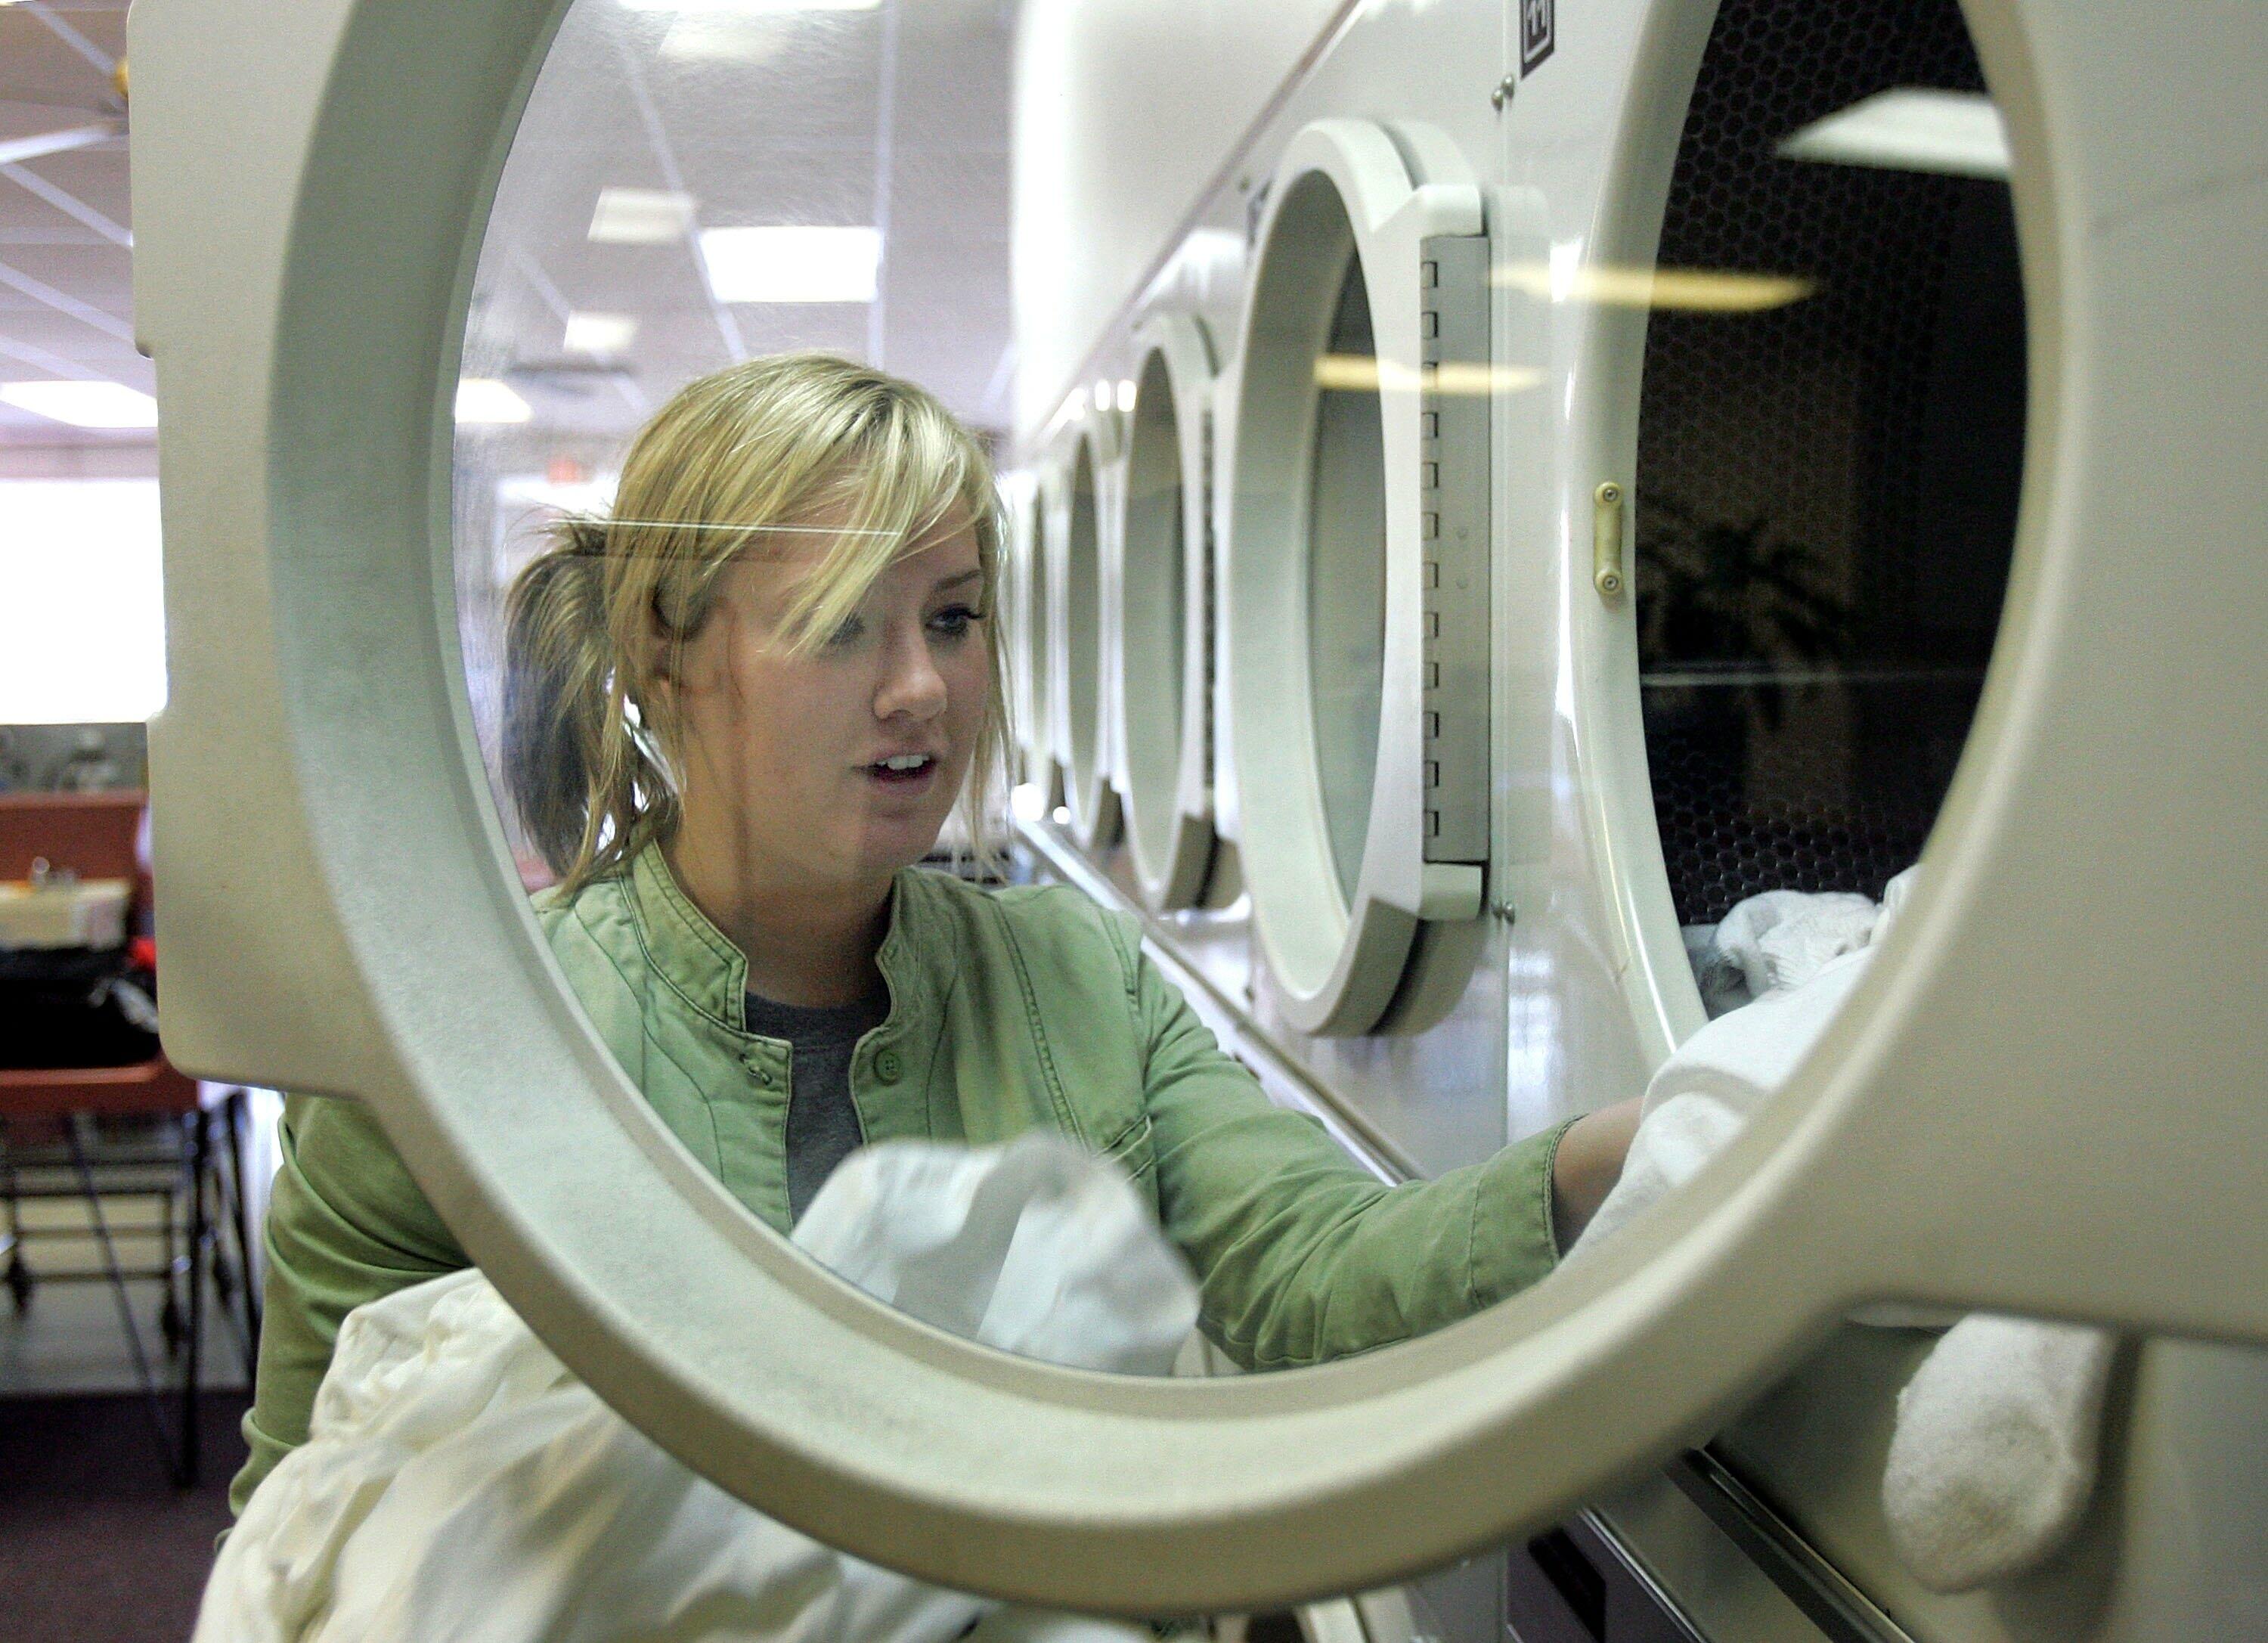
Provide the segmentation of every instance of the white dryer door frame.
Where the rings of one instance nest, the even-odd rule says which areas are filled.
[[[1064,434],[1051,535],[1057,545],[1057,744],[1072,833],[1084,849],[1097,850],[1116,842],[1119,818],[1118,793],[1113,785],[1112,657],[1115,648],[1116,572],[1113,502],[1122,448],[1116,413],[1099,406],[1076,416]],[[1094,623],[1092,653],[1082,655],[1074,623],[1082,616]],[[1081,471],[1086,475],[1086,541],[1080,531]],[[1090,702],[1079,702],[1081,689],[1092,691]],[[1092,564],[1081,567],[1084,554],[1092,554]],[[1081,586],[1082,568],[1091,580]]]
[[[1212,544],[1211,527],[1211,392],[1215,366],[1210,337],[1200,318],[1165,312],[1145,320],[1136,335],[1135,406],[1126,423],[1126,446],[1117,491],[1119,591],[1114,716],[1126,837],[1136,878],[1146,903],[1160,911],[1187,908],[1202,894],[1215,842],[1211,803]],[[1163,546],[1138,541],[1132,499],[1149,458],[1145,430],[1155,427],[1157,397],[1168,405],[1179,480],[1171,516],[1179,521],[1184,596],[1180,609],[1154,612],[1155,623],[1180,625],[1179,681],[1165,679],[1159,628],[1130,629],[1136,608],[1161,589],[1145,556],[1163,554]],[[1161,729],[1174,738],[1171,779],[1156,783],[1137,767],[1138,755]],[[1178,682],[1179,715],[1160,716],[1161,698],[1170,682]]]
[[[1243,866],[1275,998],[1290,1024],[1308,1034],[1350,1035],[1373,1031],[1395,1000],[1427,927],[1477,926],[1488,853],[1489,394],[1488,381],[1486,244],[1481,189],[1469,182],[1415,180],[1392,137],[1371,122],[1333,119],[1311,123],[1292,139],[1272,181],[1239,346],[1233,435],[1218,482],[1227,489],[1226,657]],[[1364,276],[1374,340],[1385,535],[1383,649],[1375,756],[1359,871],[1350,893],[1336,866],[1318,744],[1309,594],[1314,433],[1323,392],[1369,391],[1366,384],[1322,384],[1319,360],[1350,254]],[[1426,1024],[1424,1008],[1403,1012],[1407,1025]],[[1462,974],[1429,991],[1462,991]]]
[[[2268,333],[2247,322],[2268,226],[2266,38],[2250,4],[2192,8],[2176,29],[2141,0],[1976,0],[1977,33],[2014,148],[2043,416],[2004,655],[1936,842],[1934,872],[1820,1050],[1719,1164],[1594,1259],[1454,1328],[1328,1367],[1211,1382],[1111,1378],[1016,1359],[924,1328],[821,1272],[749,1219],[653,1117],[567,993],[519,889],[478,763],[449,596],[451,410],[470,270],[511,129],[558,12],[557,1],[149,0],[135,8],[137,326],[158,367],[171,699],[151,730],[167,1050],[194,1072],[365,1099],[468,1250],[566,1363],[637,1426],[733,1492],[830,1544],[958,1588],[1126,1613],[1230,1610],[1382,1584],[1545,1521],[1721,1418],[1855,1302],[1893,1296],[2268,1343],[2264,981],[2268,922],[2253,820],[2268,812],[2268,746],[2232,731],[2228,704],[2268,700],[2268,556],[2260,552],[2257,475],[2268,467]],[[2102,955],[2177,935],[2198,961],[2122,965],[2106,986]]]
[[[1013,718],[1013,778],[1035,785],[1042,779],[1043,725],[1040,711],[1042,691],[1040,664],[1043,652],[1038,636],[1045,630],[1038,620],[1038,596],[1042,590],[1039,483],[1036,469],[1026,468],[1001,475],[998,488],[1002,529],[1001,564],[996,596],[1002,620],[996,628],[996,641],[1007,646],[1008,704]]]

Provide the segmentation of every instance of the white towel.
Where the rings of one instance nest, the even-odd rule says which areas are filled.
[[[1127,1643],[1147,1631],[999,1605],[922,1583],[833,1551],[747,1507],[666,1454],[615,1414],[549,1353],[476,1270],[401,1290],[349,1315],[314,1406],[310,1439],[264,1480],[220,1554],[203,1598],[195,1643],[620,1643],[667,1638],[674,1643],[946,1643],[964,1634],[1010,1643]],[[797,1229],[797,1241],[817,1259],[931,1323],[1062,1363],[1127,1373],[1167,1373],[1196,1317],[1196,1286],[1131,1187],[1113,1168],[1049,1135],[980,1151],[898,1142],[854,1153],[827,1183]]]
[[[2009,1578],[2048,1558],[2081,1516],[2094,1485],[2103,1401],[2116,1339],[2102,1331],[1983,1314],[1955,1320],[1937,1310],[1893,1303],[1861,1308],[1855,1321],[1883,1327],[1951,1327],[1901,1394],[1881,1496],[1894,1545],[1918,1581],[1935,1591],[1962,1591]],[[1736,905],[1716,931],[1716,947],[1736,961],[1761,996],[1705,1026],[1668,1057],[1650,1081],[1623,1175],[1568,1256],[1576,1260],[1699,1171],[1740,1131],[1757,1105],[1782,1085],[1847,998],[1872,951],[1902,912],[1918,868],[1891,880],[1880,910],[1861,896],[1771,892]]]
[[[1715,929],[1715,946],[1740,967],[1753,998],[1801,984],[1830,961],[1868,946],[1881,910],[1870,898],[1859,894],[1775,891],[1752,896],[1736,904]]]
[[[1642,1118],[1616,1183],[1569,1253],[1569,1260],[1580,1258],[1676,1187],[1691,1179],[1743,1127],[1756,1107],[1780,1087],[1830,1022],[1862,973],[1867,955],[1862,950],[1830,959],[1800,986],[1786,987],[1714,1020],[1689,1038],[1657,1071],[1644,1094]]]

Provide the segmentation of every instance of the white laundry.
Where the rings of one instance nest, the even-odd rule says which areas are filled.
[[[1980,1313],[1968,1315],[1944,1335],[1901,1394],[1883,1483],[1883,1501],[1893,1544],[1918,1580],[1933,1590],[1954,1593],[1992,1583],[2034,1566],[2059,1545],[2084,1513],[2095,1476],[2104,1396],[2115,1353],[2115,1337],[2102,1330]]]
[[[666,1639],[674,1643],[942,1643],[967,1633],[1001,1643],[1101,1643],[1149,1635],[1110,1623],[1009,1608],[909,1579],[827,1548],[744,1506],[656,1447],[563,1367],[476,1270],[398,1291],[350,1315],[313,1408],[310,1438],[263,1482],[222,1550],[204,1596],[195,1643],[615,1643]],[[940,1327],[1068,1365],[1130,1373],[1166,1374],[1196,1321],[1197,1286],[1145,1206],[1117,1171],[1053,1136],[1036,1134],[983,1151],[897,1142],[855,1153],[822,1190],[795,1233],[806,1251],[871,1292]]]
[[[1736,904],[1715,929],[1715,945],[1742,970],[1752,998],[1801,984],[1835,958],[1866,948],[1872,938],[1881,910],[1867,896],[1849,893],[1813,894],[1793,891],[1775,891],[1751,896]]]
[[[1619,1178],[1568,1255],[1578,1260],[1676,1187],[1690,1180],[1743,1127],[1753,1110],[1781,1085],[1817,1040],[1863,972],[1867,954],[1859,951],[1831,959],[1800,986],[1784,989],[1708,1022],[1666,1060],[1650,1081],[1642,1103],[1642,1118]]]
[[[2114,1337],[2097,1330],[1987,1315],[1953,1318],[1935,1309],[1890,1304],[1861,1308],[1853,1320],[1882,1327],[1950,1327],[1900,1396],[1882,1493],[1893,1543],[1918,1581],[1937,1591],[1967,1590],[2022,1573],[2051,1554],[2079,1520],[2092,1492]],[[1715,940],[1763,990],[1756,1001],[1714,1019],[1680,1046],[1651,1079],[1622,1175],[1567,1257],[1577,1260],[1703,1168],[1814,1047],[1904,908],[1918,868],[1893,879],[1879,909],[1861,896],[1774,892],[1739,903],[1718,927]]]

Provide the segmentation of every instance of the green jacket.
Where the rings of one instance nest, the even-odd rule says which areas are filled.
[[[1557,1129],[1433,1181],[1387,1187],[1355,1162],[1311,1118],[1273,1105],[1140,951],[1137,925],[1066,887],[987,890],[936,872],[909,868],[895,878],[890,928],[878,956],[892,1006],[853,1053],[850,1089],[866,1140],[908,1138],[988,1145],[1044,1124],[1121,1163],[1201,1280],[1203,1331],[1246,1367],[1301,1366],[1384,1345],[1454,1321],[1538,1280],[1556,1264],[1549,1183]],[[647,851],[627,873],[537,902],[538,918],[563,972],[600,1036],[670,1129],[755,1215],[783,1232],[789,1220],[784,1148],[791,1048],[742,1030],[746,961],[678,888],[658,850]],[[254,1404],[243,1426],[252,1452],[230,1495],[237,1510],[280,1456],[300,1442],[343,1315],[360,1303],[470,1264],[366,1110],[348,1101],[293,1095],[286,1103],[280,1169],[268,1217],[266,1307]]]

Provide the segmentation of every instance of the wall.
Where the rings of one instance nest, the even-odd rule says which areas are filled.
[[[1020,439],[1032,440],[1083,372],[1083,361],[1112,318],[1138,291],[1176,238],[1184,217],[1270,100],[1349,4],[1337,0],[1029,0],[1020,17],[1015,43],[1012,254],[1012,307],[1018,361],[1015,424]]]

